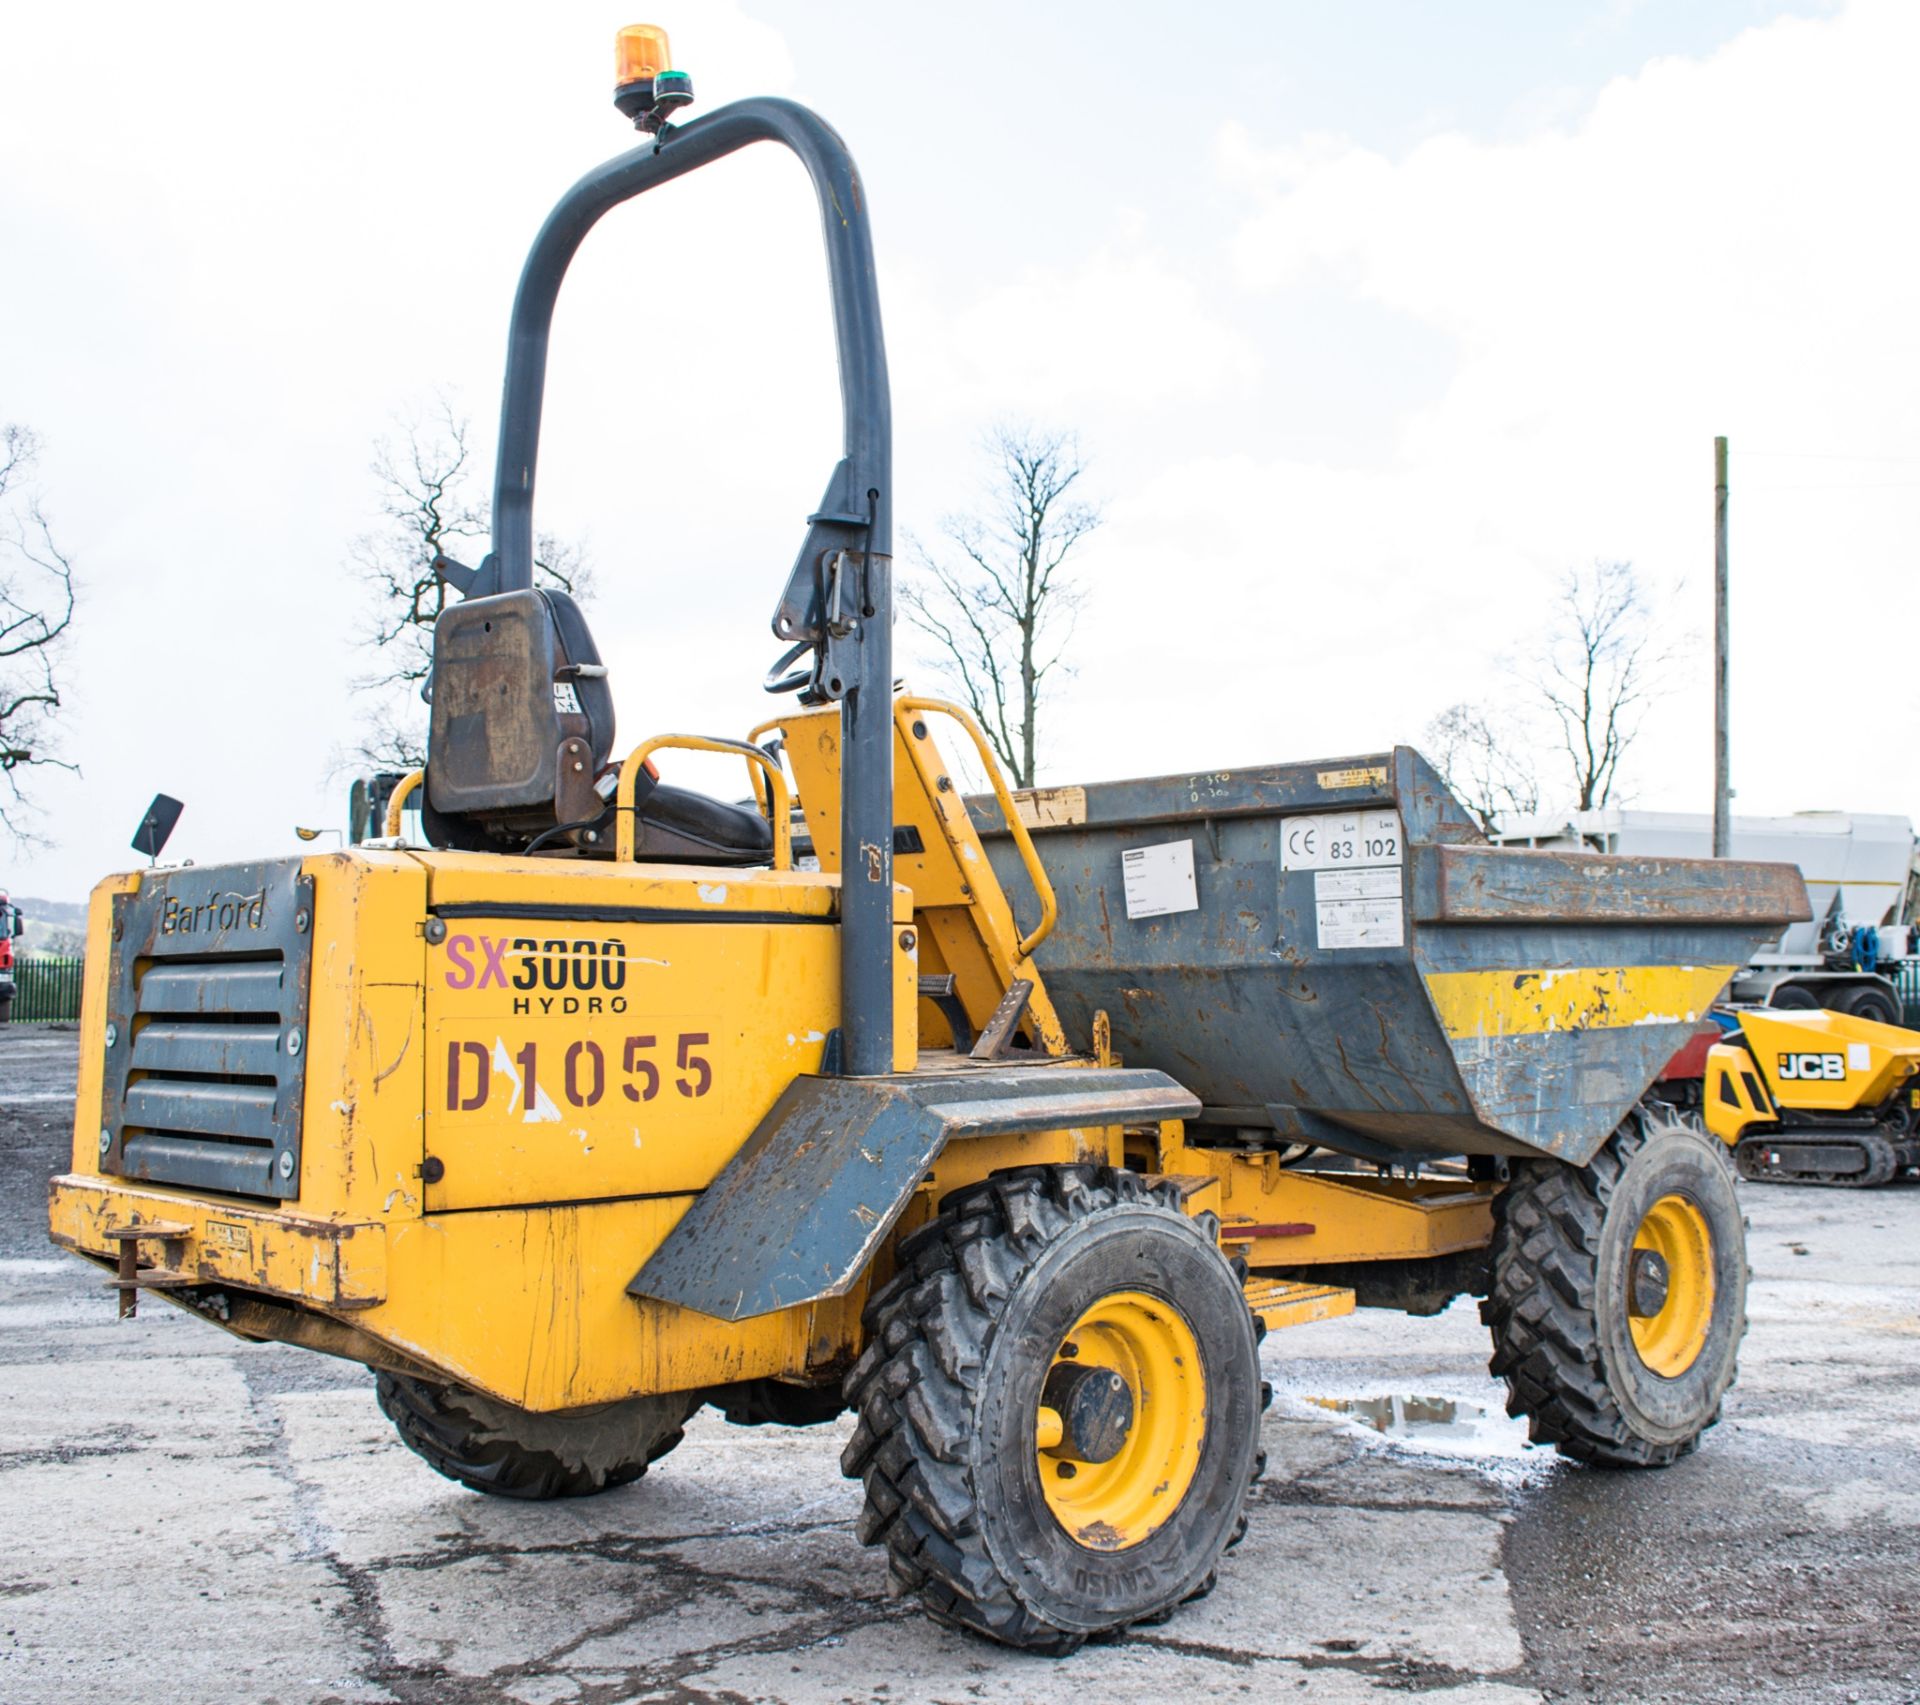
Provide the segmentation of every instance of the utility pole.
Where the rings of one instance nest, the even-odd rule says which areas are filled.
[[[1719,859],[1730,855],[1729,659],[1728,512],[1728,439],[1718,435],[1714,441],[1715,479],[1714,508],[1715,523],[1714,708],[1714,751],[1715,783],[1713,817],[1712,854]]]

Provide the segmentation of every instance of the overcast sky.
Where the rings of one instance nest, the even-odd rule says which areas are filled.
[[[1916,538],[1920,538],[1920,315],[1913,312],[1920,8],[1908,3],[1388,3],[900,5],[681,1],[664,22],[705,109],[770,92],[812,103],[849,139],[870,190],[892,364],[900,523],[926,535],[969,494],[980,430],[1008,415],[1079,431],[1110,518],[1087,549],[1077,675],[1051,713],[1041,779],[1067,781],[1359,753],[1410,740],[1448,703],[1490,695],[1539,629],[1563,571],[1596,558],[1632,560],[1690,653],[1627,768],[1635,804],[1708,809],[1712,436],[1733,440],[1734,773],[1740,810],[1919,810]],[[374,519],[370,447],[396,413],[444,388],[469,407],[490,457],[506,313],[521,257],[545,210],[577,175],[632,138],[610,105],[612,32],[634,16],[610,5],[55,6],[0,3],[0,416],[41,433],[43,497],[83,577],[66,739],[85,776],[38,783],[52,849],[0,852],[0,887],[66,900],[133,859],[125,844],[155,789],[188,803],[170,855],[203,861],[293,851],[293,824],[345,820],[329,759],[352,735],[356,592],[344,563]],[[617,690],[622,746],[662,729],[739,733],[771,713],[757,683],[776,650],[766,622],[837,448],[837,397],[814,210],[797,166],[758,149],[616,213],[581,254],[558,313],[538,524],[588,541],[601,583],[590,613]]]

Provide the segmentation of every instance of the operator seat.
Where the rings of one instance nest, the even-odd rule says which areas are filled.
[[[471,597],[446,609],[435,623],[423,823],[433,843],[468,850],[512,853],[570,844],[610,856],[615,845],[612,752],[616,723],[610,684],[584,616],[568,593],[543,588]],[[636,791],[636,857],[646,861],[737,864],[763,863],[772,855],[772,829],[761,813],[666,784],[644,771]]]

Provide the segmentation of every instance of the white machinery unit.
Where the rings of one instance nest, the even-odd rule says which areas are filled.
[[[1733,981],[1732,998],[1787,1007],[1826,1007],[1888,1022],[1902,1022],[1902,1001],[1893,974],[1915,957],[1915,924],[1920,921],[1920,862],[1911,821],[1899,815],[1816,811],[1773,817],[1734,817],[1729,851],[1733,858],[1795,863],[1802,871],[1812,908],[1813,920],[1792,926]],[[1507,818],[1490,838],[1501,845],[1647,856],[1710,857],[1712,822],[1710,815],[1607,807],[1588,811]]]

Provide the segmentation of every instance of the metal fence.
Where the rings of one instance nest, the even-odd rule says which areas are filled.
[[[74,1022],[80,1014],[83,962],[81,958],[33,956],[17,959],[14,969],[16,988],[11,1017],[14,1023]]]
[[[1920,1028],[1920,960],[1909,959],[1898,963],[1889,971],[1903,1004],[1905,1024],[1911,1028]]]

